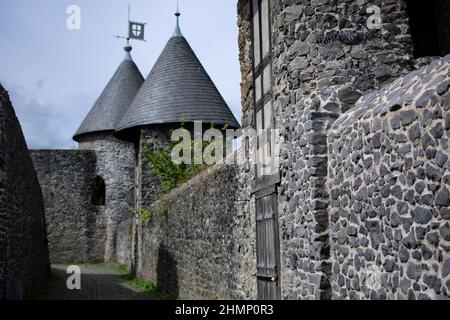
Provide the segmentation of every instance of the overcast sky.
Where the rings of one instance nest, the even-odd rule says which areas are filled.
[[[37,1],[23,0],[1,0],[0,21],[0,81],[9,92],[30,148],[72,148],[75,144],[72,140],[73,135],[122,60],[124,40],[112,38],[116,34],[127,35],[128,2],[132,4],[132,20],[146,23],[146,42],[134,41],[132,56],[141,71],[146,78],[175,28],[176,0],[41,0]],[[236,0],[180,0],[181,30],[237,118],[241,120],[240,93],[240,75],[238,55],[236,16]],[[81,30],[70,30],[65,26],[69,15],[65,12],[70,5],[78,5],[81,10]]]

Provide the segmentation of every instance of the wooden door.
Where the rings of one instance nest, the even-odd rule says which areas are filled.
[[[277,194],[273,187],[268,190],[264,190],[256,194],[256,227],[257,239],[256,243],[257,249],[257,279],[258,299],[263,300],[276,300],[280,299],[279,268],[279,241],[278,232],[277,209],[278,205]]]

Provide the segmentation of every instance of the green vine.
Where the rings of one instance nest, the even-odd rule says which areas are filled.
[[[159,144],[154,138],[150,144],[147,140],[143,139],[141,143],[144,156],[155,175],[161,178],[161,188],[164,190],[169,191],[176,188],[190,179],[208,167],[206,164],[195,164],[200,162],[203,163],[202,159],[195,159],[194,149],[201,148],[203,155],[205,148],[211,145],[214,146],[217,141],[207,142],[198,142],[193,140],[191,148],[193,154],[191,154],[194,164],[189,165],[183,164],[174,164],[171,157],[171,150],[175,147],[175,143],[169,142],[164,145]],[[221,130],[224,131],[229,127],[226,124]],[[211,124],[211,128],[214,128],[214,124]],[[214,151],[211,157],[215,157]]]

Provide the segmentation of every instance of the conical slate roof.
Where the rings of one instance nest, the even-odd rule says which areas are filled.
[[[117,127],[117,132],[121,133],[128,129],[149,125],[199,121],[221,125],[227,125],[231,128],[238,128],[239,124],[216,87],[191,48],[186,39],[182,36],[178,23],[175,32],[155,64],[147,79],[137,94],[130,107]]]
[[[119,122],[130,105],[136,94],[143,83],[144,79],[138,68],[130,56],[131,47],[127,45],[124,49],[126,52],[124,59],[111,79],[77,131],[73,139],[77,142],[81,135],[98,132],[115,130]]]

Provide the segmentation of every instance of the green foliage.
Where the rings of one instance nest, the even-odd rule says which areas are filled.
[[[137,219],[140,220],[148,220],[153,218],[153,213],[151,211],[144,209],[139,209],[137,213]]]
[[[157,141],[153,140],[150,145],[145,139],[141,143],[144,156],[148,162],[155,175],[162,179],[161,187],[165,190],[169,191],[176,188],[200,172],[204,170],[207,166],[203,164],[194,164],[197,163],[203,163],[202,159],[197,159],[194,150],[197,150],[201,148],[203,156],[205,148],[210,145],[214,146],[217,141],[206,142],[202,141],[202,142],[192,140],[191,151],[191,159],[193,159],[193,164],[188,165],[184,164],[174,164],[171,157],[171,150],[175,147],[175,143],[169,142],[162,146],[157,143]],[[226,125],[221,129],[224,133],[228,129],[228,125]],[[211,123],[211,128],[215,127],[215,123]],[[183,128],[185,124],[181,122],[181,128]],[[213,151],[212,158],[216,157]],[[172,133],[173,129],[169,132]]]
[[[205,166],[201,165],[174,164],[172,160],[170,151],[165,151],[172,149],[173,145],[168,145],[164,148],[158,148],[154,141],[152,148],[144,140],[143,145],[145,151],[144,155],[155,175],[162,179],[161,185],[162,189],[169,191],[176,188],[204,169]]]
[[[119,265],[119,272],[123,274],[124,276],[126,275],[130,275],[130,274],[126,266],[124,265]]]
[[[164,292],[151,282],[140,279],[132,276],[128,270],[126,266],[121,265],[119,268],[120,272],[123,274],[123,278],[131,285],[142,290],[142,291],[146,293],[154,296],[159,299],[164,300],[176,300],[179,298],[175,294]]]
[[[145,155],[155,175],[163,179],[162,180],[161,187],[166,190],[170,190],[175,188],[184,182],[188,180],[189,176],[189,169],[183,164],[177,165],[173,163],[171,158],[171,154],[164,150],[153,147],[151,152],[146,144],[145,151],[146,149]]]
[[[139,220],[148,220],[152,219],[154,215],[152,211],[145,209],[141,209],[137,210],[128,210],[128,213],[134,217]]]

